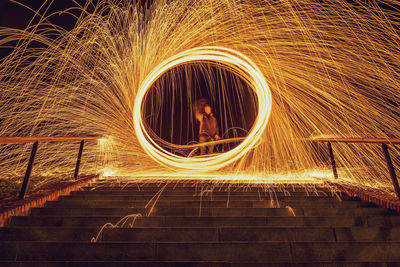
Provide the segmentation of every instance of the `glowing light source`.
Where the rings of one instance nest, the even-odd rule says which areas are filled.
[[[271,111],[271,93],[263,74],[253,62],[246,56],[234,50],[221,47],[200,47],[182,52],[166,60],[160,64],[148,75],[139,88],[135,101],[133,117],[136,134],[138,140],[140,144],[150,157],[156,161],[168,167],[182,169],[191,169],[207,171],[221,168],[229,164],[238,159],[249,151],[257,142],[261,137],[267,124]],[[258,115],[251,130],[245,140],[235,148],[227,152],[208,157],[196,158],[188,158],[176,155],[164,149],[155,142],[146,131],[143,121],[142,108],[142,103],[146,96],[146,94],[154,82],[164,73],[170,69],[183,64],[202,61],[218,63],[227,67],[247,81],[258,97]]]

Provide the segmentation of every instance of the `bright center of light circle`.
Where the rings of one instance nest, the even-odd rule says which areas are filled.
[[[149,156],[159,163],[173,169],[181,169],[205,171],[220,169],[237,160],[251,150],[260,138],[266,127],[271,111],[272,100],[270,90],[264,76],[255,64],[246,56],[234,50],[221,47],[199,47],[182,52],[166,60],[156,67],[146,78],[141,84],[135,100],[133,116],[135,130],[138,141]],[[188,158],[176,155],[166,150],[157,144],[149,135],[146,130],[143,120],[143,102],[147,93],[155,81],[168,70],[184,64],[197,62],[213,62],[226,67],[229,70],[243,78],[256,93],[258,100],[258,113],[253,126],[245,139],[235,148],[227,152],[207,157],[202,157]]]

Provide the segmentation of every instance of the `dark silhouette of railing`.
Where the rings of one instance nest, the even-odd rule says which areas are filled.
[[[317,138],[313,141],[319,142],[323,142],[327,143],[334,177],[337,179],[338,177],[337,169],[332,147],[332,143],[346,143],[381,144],[384,156],[387,163],[388,170],[390,175],[395,192],[398,198],[400,199],[400,189],[391,157],[389,151],[388,144],[396,145],[400,145],[400,139],[394,139],[372,138]]]
[[[28,185],[34,162],[39,143],[52,142],[63,142],[80,141],[79,151],[78,153],[74,175],[75,181],[78,177],[80,165],[81,160],[85,141],[94,140],[98,140],[102,138],[100,137],[56,137],[0,137],[0,144],[10,144],[33,143],[33,144],[23,183],[22,184],[21,189],[19,194],[19,198],[22,199],[24,198]]]

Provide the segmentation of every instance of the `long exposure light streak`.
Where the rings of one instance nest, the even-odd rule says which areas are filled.
[[[256,65],[248,58],[242,54],[234,50],[220,47],[198,47],[200,48],[190,49],[168,59],[155,68],[143,82],[138,91],[136,97],[133,116],[136,134],[138,140],[147,154],[155,160],[170,167],[193,170],[209,171],[221,168],[239,159],[251,149],[258,141],[261,137],[267,124],[270,115],[272,102],[270,90],[263,75]],[[227,66],[232,71],[236,73],[249,83],[256,93],[258,98],[258,115],[252,129],[248,134],[245,140],[238,146],[230,151],[209,157],[201,158],[188,158],[176,155],[166,150],[157,144],[146,131],[145,127],[142,120],[142,102],[151,86],[164,72],[179,65],[192,62],[200,62],[202,61],[208,61],[220,63]]]
[[[400,138],[399,103],[400,73],[399,0],[368,1],[324,0],[255,0],[251,1],[231,0],[155,0],[147,7],[130,0],[100,0],[66,10],[63,14],[71,14],[77,21],[70,31],[50,23],[54,15],[46,13],[53,1],[44,1],[43,8],[35,13],[31,24],[25,29],[0,28],[0,48],[12,46],[13,52],[0,60],[0,136],[103,136],[98,143],[85,145],[82,173],[93,173],[102,169],[115,175],[141,174],[165,176],[207,170],[224,177],[264,177],[287,174],[293,182],[304,180],[301,173],[317,173],[329,165],[327,146],[313,144],[314,137]],[[146,131],[145,120],[153,126],[158,124],[164,107],[179,106],[165,85],[187,92],[193,92],[200,71],[204,77],[210,99],[220,117],[221,130],[229,132],[230,110],[238,110],[240,124],[235,126],[249,132],[243,142],[225,153],[186,158],[160,144]],[[340,178],[344,181],[392,189],[380,145],[351,145],[333,144]],[[78,143],[40,144],[33,171],[47,177],[69,177],[75,158]],[[1,145],[0,150],[0,178],[15,178],[23,175],[31,145]],[[194,126],[193,111],[189,104],[187,125],[174,124],[172,128],[180,133]],[[244,105],[257,106],[254,124],[247,128],[243,127],[251,110]],[[400,159],[400,150],[390,147],[394,163],[398,167]],[[249,89],[242,84],[243,79],[255,96],[256,100],[244,97]],[[231,92],[236,92],[238,103],[228,102]],[[153,85],[154,101],[145,95]],[[193,138],[175,145],[196,144]],[[151,111],[144,117],[143,104]],[[194,83],[182,84],[183,76]],[[215,66],[214,71],[207,67],[208,62]],[[172,118],[183,114],[168,114]],[[198,96],[191,95],[191,102]],[[323,176],[328,181],[332,176]]]

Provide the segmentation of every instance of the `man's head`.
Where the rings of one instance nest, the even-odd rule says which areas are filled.
[[[211,107],[208,105],[207,104],[204,108],[204,112],[208,115],[210,115],[212,111]]]

